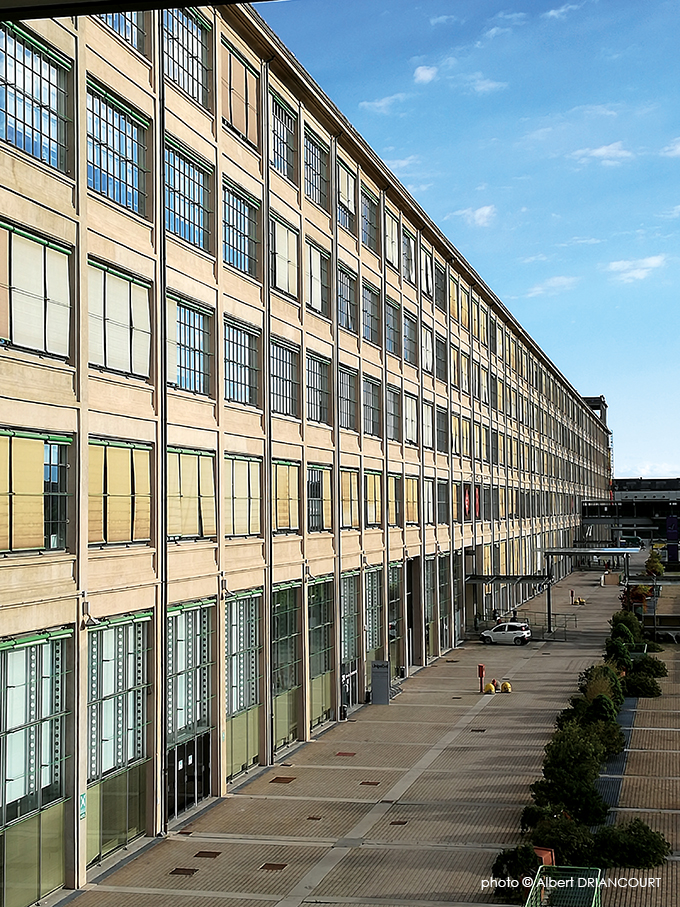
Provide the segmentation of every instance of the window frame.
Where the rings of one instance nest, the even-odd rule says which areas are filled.
[[[382,347],[382,334],[381,301],[380,291],[367,282],[362,282],[362,331],[363,339],[379,347]]]
[[[329,281],[330,269],[330,254],[308,239],[305,240],[305,302],[308,309],[325,318],[330,318],[330,285]],[[315,268],[315,258],[319,265]]]
[[[358,373],[354,370],[340,366],[339,369],[339,398],[338,405],[339,427],[342,429],[357,432],[358,392]],[[347,382],[343,382],[343,378],[347,378]]]
[[[276,534],[300,534],[301,530],[300,519],[300,478],[301,464],[297,462],[291,462],[280,460],[272,460],[271,464],[272,472],[272,532]],[[279,486],[285,472],[286,477],[284,494],[284,485]],[[285,509],[287,518],[283,518]]]
[[[332,421],[332,414],[330,384],[330,377],[331,361],[313,352],[307,352],[306,363],[307,420],[313,422],[330,425]]]
[[[261,458],[253,457],[225,452],[223,468],[224,500],[224,538],[261,537],[263,528],[262,523],[262,481],[263,475]],[[245,522],[244,531],[237,531],[241,526],[237,511],[242,509]],[[244,464],[244,468],[237,471],[242,474],[237,474],[236,463]],[[239,500],[244,503],[238,508]]]
[[[379,379],[367,376],[363,377],[363,391],[362,395],[363,405],[362,409],[363,413],[363,426],[364,434],[374,437],[382,438],[382,403],[381,396],[382,384]]]
[[[208,108],[210,92],[210,42],[207,37],[212,28],[209,22],[196,11],[183,8],[165,8],[163,12],[163,75],[189,97],[204,108]],[[177,51],[173,54],[169,53],[170,48]],[[183,32],[178,36],[177,31]]]
[[[171,236],[178,238],[205,252],[211,252],[212,233],[211,229],[213,213],[211,203],[213,168],[208,162],[200,158],[190,149],[166,134],[164,144],[165,189],[164,212],[166,229]]]
[[[304,134],[304,188],[306,197],[325,211],[329,211],[330,191],[329,164],[329,148],[316,133],[305,125]]]
[[[273,169],[290,182],[297,186],[297,166],[298,150],[297,145],[298,115],[289,104],[277,94],[270,92],[271,114],[271,165]]]
[[[270,342],[270,404],[272,413],[281,416],[286,416],[298,419],[300,415],[300,348],[277,338],[271,337]],[[278,369],[279,365],[285,366],[285,373],[279,374]]]
[[[356,275],[342,266],[338,268],[337,283],[337,307],[338,327],[356,335],[358,334],[358,309],[356,289],[357,279]]]
[[[260,404],[259,358],[261,333],[257,329],[227,317],[224,320],[224,365],[225,369],[224,386],[224,400],[229,403],[237,403],[257,408]],[[228,357],[229,352],[236,348],[240,351],[240,356],[231,360]],[[230,393],[229,388],[239,388],[239,394]],[[239,346],[234,346],[238,334]]]
[[[299,257],[298,253],[299,233],[288,224],[273,215],[270,219],[270,276],[272,288],[291,298],[298,299],[299,287]],[[286,246],[282,250],[280,246]]]
[[[307,504],[307,532],[333,532],[332,486],[332,467],[326,464],[308,464],[306,482]],[[311,485],[318,485],[318,494],[313,495]],[[311,502],[318,502],[318,506],[313,507]]]
[[[352,235],[356,235],[356,215],[357,175],[351,168],[338,158],[337,166],[338,170],[337,176],[338,186],[337,215],[339,224]]]
[[[376,255],[380,256],[379,200],[372,191],[362,184],[360,196],[361,206],[361,242]]]
[[[222,259],[223,263],[253,278],[257,278],[259,235],[259,218],[260,202],[227,181],[223,181],[222,204],[223,208],[222,229]]]

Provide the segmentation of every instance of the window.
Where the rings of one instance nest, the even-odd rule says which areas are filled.
[[[222,121],[254,146],[258,146],[258,73],[240,54],[227,44],[223,35],[221,50],[222,56],[221,70],[222,86]]]
[[[259,203],[229,185],[225,184],[223,188],[223,262],[252,277],[257,275],[257,219]]]
[[[483,459],[488,462],[490,458],[490,434],[488,426],[482,426],[482,451]]]
[[[462,456],[470,458],[471,454],[470,438],[471,432],[471,424],[469,419],[463,418],[461,424],[462,429],[461,436],[461,448]]]
[[[480,399],[480,367],[479,363],[473,361],[471,369],[472,373],[472,394],[475,399]]]
[[[259,705],[261,698],[260,688],[262,647],[260,627],[262,603],[262,593],[258,590],[253,590],[227,599],[225,603],[225,658],[226,714],[230,717],[249,710]],[[242,756],[233,767],[235,773],[243,769]]]
[[[386,347],[388,352],[398,357],[401,356],[402,341],[401,340],[401,311],[399,306],[391,300],[387,299],[385,312],[386,324]]]
[[[12,432],[0,430],[0,551],[41,550],[65,549],[67,522],[67,453],[70,440],[65,438],[17,437]]]
[[[299,585],[276,588],[272,592],[271,659],[274,724],[275,732],[274,746],[278,747],[297,738],[297,697],[293,695],[284,695],[298,689],[301,678],[301,632],[300,597],[301,589]]]
[[[456,415],[452,415],[452,454],[456,455],[460,455],[461,450],[460,439],[460,417]]]
[[[358,473],[350,470],[340,470],[341,510],[341,528],[346,529],[358,529],[360,525],[359,520],[359,496]]]
[[[402,246],[403,276],[408,282],[415,286],[416,282],[416,268],[415,245],[415,238],[404,229],[402,232]]]
[[[362,186],[361,193],[361,223],[362,243],[377,255],[379,252],[379,233],[378,200],[365,186]]]
[[[415,367],[418,367],[418,351],[417,328],[417,320],[406,314],[404,316],[404,359]]]
[[[363,385],[363,399],[364,433],[378,437],[382,437],[381,410],[381,387],[380,382],[365,378]]]
[[[432,373],[433,369],[433,333],[429,328],[423,327],[422,330],[422,368],[429,373]]]
[[[451,384],[458,388],[460,380],[459,357],[459,350],[455,347],[451,346]]]
[[[307,359],[307,416],[309,420],[329,424],[331,417],[330,407],[329,380],[330,363],[326,360],[308,354]]]
[[[387,513],[388,525],[393,526],[402,526],[402,520],[403,478],[399,475],[388,475],[388,484],[387,488],[388,494],[388,511]]]
[[[57,52],[31,40],[28,36],[8,23],[1,23],[0,28],[0,139],[63,173],[67,170],[66,139],[66,102],[67,76],[71,63]]]
[[[329,197],[328,148],[310,130],[305,130],[305,195],[325,210],[328,210]]]
[[[357,431],[357,373],[341,367],[339,370],[339,423],[341,428]]]
[[[385,257],[389,264],[398,269],[399,265],[399,241],[398,243],[399,228],[398,219],[390,212],[386,210],[385,215]]]
[[[205,107],[208,102],[208,39],[209,23],[197,13],[184,9],[175,8],[163,10],[164,74],[194,100]]]
[[[367,471],[364,475],[365,522],[365,526],[379,526],[382,522],[382,474],[378,472],[373,472]]]
[[[433,261],[431,252],[424,249],[421,252],[421,291],[426,295],[431,298],[434,290],[433,281]]]
[[[489,402],[489,375],[488,370],[482,367],[480,375],[481,393],[481,398],[482,402],[488,404]]]
[[[306,281],[306,303],[308,307],[327,318],[330,317],[329,300],[329,255],[311,243],[307,242],[305,249]]]
[[[397,389],[387,387],[387,436],[389,440],[401,441],[401,392]]]
[[[277,532],[299,532],[299,482],[300,466],[297,464],[276,461],[272,462],[272,529]]]
[[[440,524],[449,524],[449,484],[448,480],[437,480],[437,522]]]
[[[147,635],[149,616],[144,615],[142,619],[118,623],[102,628],[93,628],[88,633],[88,733],[89,743],[88,782],[92,782],[143,759],[147,755],[146,738],[147,710],[146,706],[149,683],[147,671],[149,645]]]
[[[381,326],[380,295],[379,291],[367,284],[363,284],[362,292],[363,298],[363,338],[377,345],[381,345]]]
[[[339,162],[338,169],[338,220],[339,224],[351,233],[355,233],[356,195],[356,176],[344,165]]]
[[[329,467],[311,466],[307,470],[307,503],[308,531],[312,532],[328,530],[333,530],[331,489],[332,471]]]
[[[451,317],[457,321],[460,319],[459,303],[459,288],[456,275],[451,274],[449,284],[449,292],[451,307]]]
[[[151,452],[149,448],[136,447],[117,442],[92,441],[89,445],[88,534],[89,544],[128,543],[135,541],[148,541],[151,536]]]
[[[272,154],[271,161],[275,170],[292,182],[296,182],[297,128],[297,118],[294,112],[279,98],[272,96]]]
[[[447,371],[448,362],[447,343],[445,338],[435,335],[435,374],[437,379],[446,383],[448,379],[448,369]]]
[[[340,327],[357,334],[357,321],[356,278],[347,271],[341,268],[338,272],[338,323]]]
[[[144,53],[144,43],[146,35],[144,29],[144,12],[122,12],[120,13],[100,13],[96,15],[102,20],[129,44],[141,53]]]
[[[229,320],[225,320],[225,400],[257,407],[259,400],[259,376],[258,335],[255,331]]]
[[[423,506],[424,504],[423,514],[424,522],[429,525],[435,523],[435,518],[434,487],[435,489],[434,479],[424,479],[423,484]]]
[[[12,231],[0,229],[0,263],[5,275],[0,291],[0,337],[18,346],[57,356],[68,357],[70,350],[70,321],[71,299],[69,275],[69,252],[39,239],[32,240]]]
[[[138,113],[90,84],[87,93],[87,184],[89,188],[133,212],[144,215],[146,207],[145,174],[147,121]]]
[[[468,394],[470,393],[470,359],[468,355],[461,353],[460,356],[460,369],[461,389],[463,393]]]
[[[234,456],[227,454],[224,461],[225,511],[225,533],[226,537],[251,536],[259,536],[261,532],[261,461],[257,459]]]
[[[404,440],[409,443],[418,444],[418,399],[405,393],[404,400]]]
[[[168,534],[169,538],[213,538],[217,535],[215,500],[214,453],[169,448],[167,482]]]
[[[481,440],[481,427],[479,423],[475,422],[473,425],[473,448],[474,458],[480,461],[482,457]]]
[[[212,626],[212,605],[199,606],[197,602],[178,607],[170,606],[167,621],[167,687],[166,692],[167,714],[167,739],[170,747],[183,740],[190,739],[209,729],[211,724]]]
[[[333,610],[334,600],[332,580],[321,579],[308,586],[309,646],[309,656],[310,680],[332,671],[333,660]],[[318,702],[312,705],[313,719],[318,723],[325,717],[330,717],[330,713],[319,715]],[[316,691],[314,688],[311,692],[313,699]]]
[[[419,481],[417,477],[407,476],[405,480],[405,520],[407,524],[415,524],[419,522],[419,492],[418,494]]]
[[[371,654],[376,652],[381,648],[383,636],[382,627],[383,597],[382,568],[373,568],[365,572],[365,627],[367,660],[371,660]]]
[[[440,407],[436,407],[436,448],[438,452],[445,454],[449,454],[449,423],[447,409]]]
[[[468,291],[461,287],[459,295],[460,297],[460,319],[461,325],[465,330],[469,330],[470,324],[469,295]]]
[[[270,233],[271,251],[271,278],[273,287],[292,296],[298,296],[298,250],[297,246],[298,240],[297,233],[277,220],[272,220]]]
[[[168,381],[182,389],[205,395],[210,394],[211,354],[211,331],[212,313],[194,305],[174,299],[168,296],[169,316],[176,312],[176,352],[175,363],[168,361]],[[173,365],[176,371],[173,376]],[[168,322],[170,330],[172,322]]]
[[[3,805],[3,826],[30,813],[34,813],[65,797],[65,763],[68,738],[65,733],[66,703],[66,644],[64,638],[72,634],[67,630],[53,632],[37,642],[19,637],[12,640],[17,645],[0,649],[0,670],[3,681],[3,708],[0,720],[0,744],[4,758],[4,769],[0,786]],[[29,892],[30,874],[25,872],[31,864],[33,875],[37,873],[39,842],[31,839],[30,826],[25,825],[13,843],[16,848],[30,848],[29,852],[15,851],[19,869],[11,873],[16,876],[12,887],[16,903],[26,903],[29,895],[33,901],[40,895],[38,881],[34,879],[34,890]],[[60,866],[49,865],[48,877],[56,871],[57,884],[63,884],[63,855]],[[43,857],[49,855],[53,839],[43,831]],[[55,814],[58,823],[62,817]],[[3,833],[9,838],[9,829]],[[5,871],[10,874],[9,865]]]
[[[446,312],[448,300],[447,297],[447,287],[446,270],[435,261],[435,304],[437,308],[443,312]]]
[[[297,350],[281,343],[272,341],[270,351],[271,401],[272,412],[284,415],[296,417],[299,415],[299,354]]]
[[[165,222],[167,230],[172,234],[203,250],[208,250],[210,233],[209,187],[210,179],[210,168],[208,164],[200,161],[187,149],[180,150],[167,136],[164,153],[166,185],[165,194]]]
[[[433,432],[434,412],[434,407],[432,404],[424,403],[422,416],[423,424],[422,435],[423,433],[423,446],[427,448],[434,448]]]

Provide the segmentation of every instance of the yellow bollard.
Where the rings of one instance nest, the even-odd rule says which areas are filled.
[[[484,693],[487,694],[494,694],[495,692],[495,688],[494,684],[490,683],[487,683],[484,688]]]
[[[510,693],[512,692],[512,688],[510,683],[506,681],[502,683],[501,688],[501,692],[504,693]]]

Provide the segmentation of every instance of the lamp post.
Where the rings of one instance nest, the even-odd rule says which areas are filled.
[[[552,600],[551,596],[552,574],[552,555],[547,553],[545,554],[547,571],[547,588],[546,592],[547,614],[547,632],[552,633]]]

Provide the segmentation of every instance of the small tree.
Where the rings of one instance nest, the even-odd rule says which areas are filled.
[[[646,573],[651,576],[661,576],[664,572],[664,568],[659,555],[656,549],[652,549],[650,554],[645,563]]]
[[[615,612],[609,622],[613,630],[620,624],[625,625],[631,633],[636,644],[642,641],[642,631],[639,620],[632,612],[632,608],[636,604],[644,602],[649,591],[649,587],[643,586],[635,586],[626,588],[619,598],[625,606],[624,596],[629,596],[630,600],[630,609]],[[636,592],[635,590],[645,590]]]
[[[638,818],[627,824],[603,827],[597,831],[594,837],[594,851],[596,865],[605,868],[613,867],[650,868],[663,864],[666,857],[671,853],[671,847],[662,834],[653,830]]]

